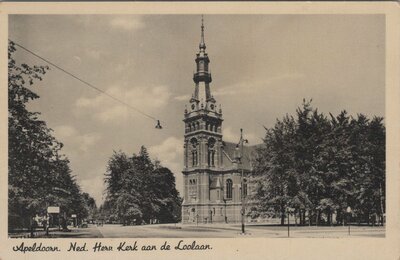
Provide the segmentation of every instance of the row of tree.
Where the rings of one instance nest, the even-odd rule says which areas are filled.
[[[375,219],[383,221],[385,210],[385,128],[382,117],[367,118],[363,113],[352,118],[345,110],[335,117],[331,114],[327,116],[312,107],[310,102],[304,100],[302,106],[298,108],[295,116],[286,115],[283,119],[277,120],[275,126],[266,130],[264,145],[258,151],[253,178],[254,185],[253,202],[253,207],[249,214],[255,217],[261,214],[280,216],[282,225],[289,208],[293,211],[300,224],[313,224],[332,223],[332,216],[336,215],[337,223],[344,223],[349,216],[354,221],[369,223]]]
[[[168,168],[162,167],[159,161],[152,162],[145,147],[142,146],[138,155],[134,154],[130,157],[122,152],[115,152],[109,160],[107,171],[105,177],[107,197],[104,203],[100,208],[100,213],[105,221],[120,223],[127,225],[131,224],[154,223],[168,223],[180,221],[181,211],[181,199],[178,192],[175,187],[175,178],[172,172]]]
[[[87,217],[89,210],[96,206],[88,194],[83,194],[78,186],[69,166],[69,160],[61,154],[62,144],[53,137],[52,130],[39,117],[40,113],[27,110],[27,103],[40,97],[31,90],[35,82],[41,79],[49,68],[45,66],[30,66],[26,64],[17,64],[13,56],[16,50],[15,45],[10,41],[8,48],[8,148],[8,205],[9,227],[10,231],[21,228],[26,228],[32,226],[32,218],[37,215],[45,215],[48,206],[60,206],[63,215],[68,216],[76,213],[80,219]]]

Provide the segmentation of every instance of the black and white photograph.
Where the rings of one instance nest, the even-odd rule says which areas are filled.
[[[9,173],[8,221],[10,237],[233,237],[245,235],[253,237],[304,237],[385,236],[385,19],[382,15],[10,15],[9,26],[9,105]]]
[[[195,12],[180,13],[134,13],[8,14],[8,64],[7,183],[6,216],[7,228],[4,232],[14,251],[23,251],[23,256],[30,251],[60,251],[57,247],[51,248],[51,241],[71,241],[61,251],[116,251],[117,247],[108,247],[106,238],[123,244],[117,249],[134,250],[138,243],[142,251],[157,250],[156,246],[141,246],[141,241],[175,239],[171,246],[176,250],[212,251],[216,246],[207,239],[234,239],[239,242],[254,239],[304,241],[358,241],[362,239],[385,242],[388,235],[388,223],[393,223],[388,214],[388,169],[388,144],[393,150],[393,133],[389,130],[388,109],[388,21],[385,13],[215,13],[200,9]],[[79,241],[94,241],[90,245]]]

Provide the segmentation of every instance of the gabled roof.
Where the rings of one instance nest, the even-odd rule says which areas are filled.
[[[245,145],[243,147],[242,165],[238,165],[236,162],[237,153],[240,152],[236,148],[236,143],[227,142],[223,142],[223,147],[222,151],[223,155],[223,168],[226,169],[233,169],[242,168],[246,170],[252,170],[253,165],[252,164],[252,160],[254,160],[256,155],[256,150],[257,148],[262,146],[264,144],[259,144],[251,146]]]

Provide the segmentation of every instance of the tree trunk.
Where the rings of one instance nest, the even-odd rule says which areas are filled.
[[[284,212],[285,211],[281,212],[281,225],[283,226],[285,223],[285,216]]]
[[[327,225],[329,225],[330,227],[331,223],[331,214],[330,210],[328,210],[327,215]]]
[[[304,217],[303,212],[305,211],[301,210],[300,209],[299,213],[300,224],[301,226],[304,225]]]
[[[316,226],[318,226],[320,222],[320,210],[317,210],[316,219]]]
[[[380,200],[381,214],[380,214],[382,221],[382,227],[384,224],[384,219],[383,215],[385,212],[384,204],[383,200],[384,200],[383,196],[382,183],[380,183],[380,187],[379,192],[380,196]]]

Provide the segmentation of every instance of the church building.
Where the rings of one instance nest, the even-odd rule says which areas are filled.
[[[198,52],[195,60],[197,69],[193,76],[194,83],[194,91],[187,107],[184,112],[185,133],[184,138],[184,168],[182,172],[184,179],[184,200],[182,206],[182,223],[240,223],[242,216],[242,197],[245,202],[248,191],[247,176],[251,169],[251,156],[256,146],[241,145],[223,141],[222,128],[223,117],[221,107],[213,96],[211,86],[212,78],[209,68],[210,60],[206,51],[206,46],[204,38],[204,25],[202,19],[201,32],[201,38]]]

